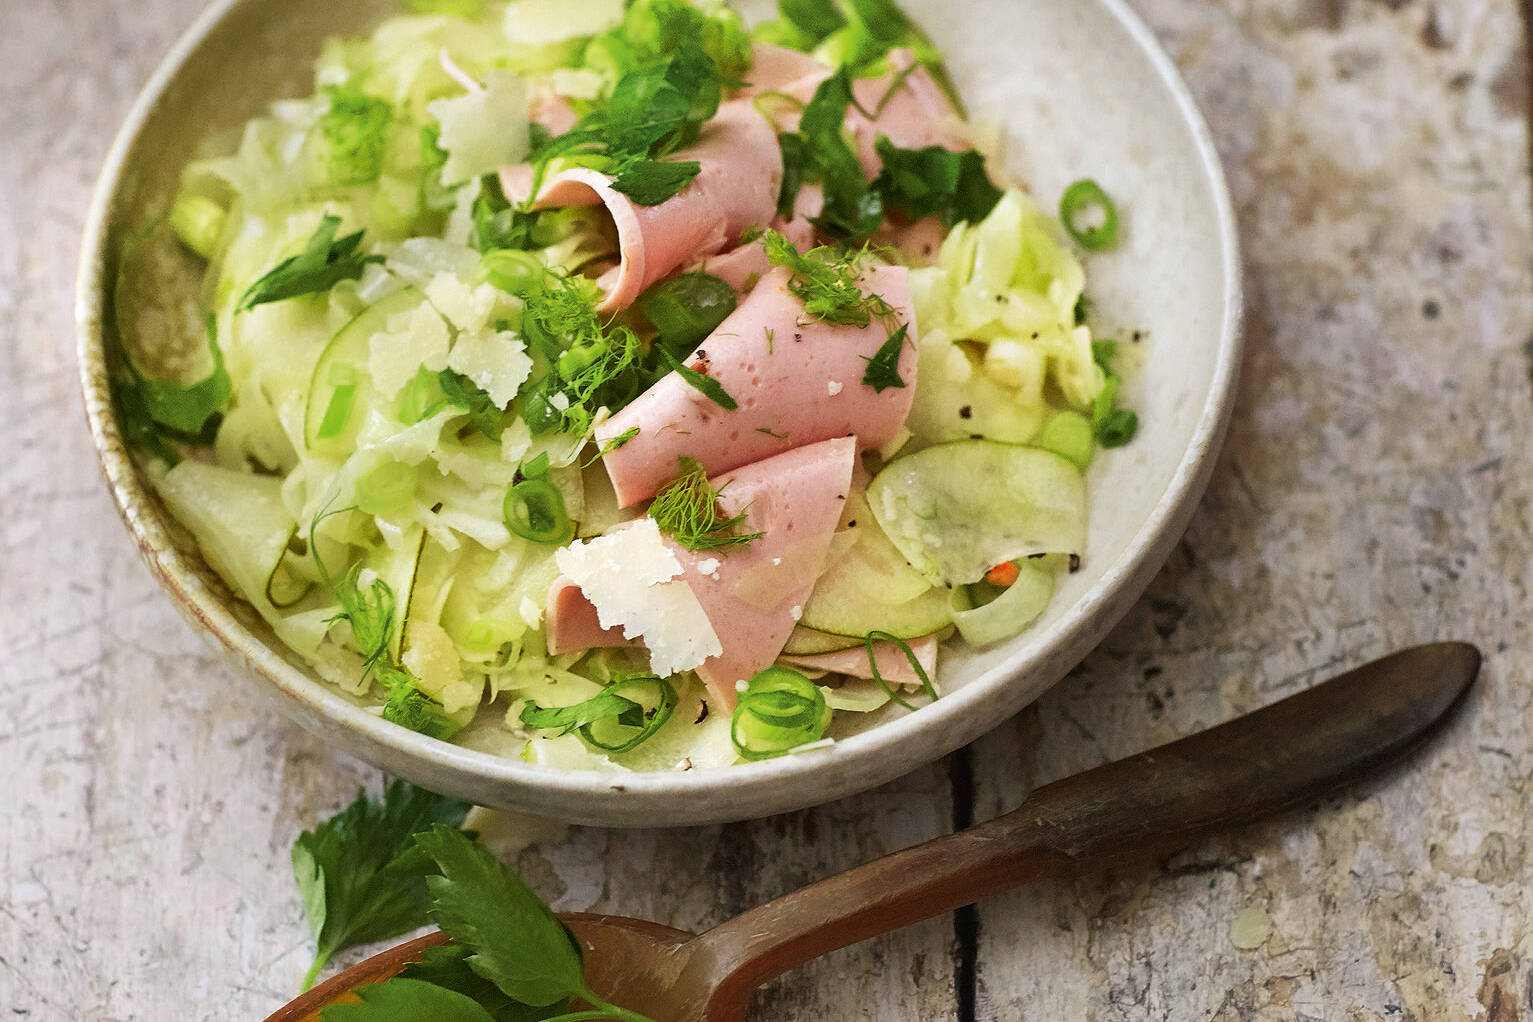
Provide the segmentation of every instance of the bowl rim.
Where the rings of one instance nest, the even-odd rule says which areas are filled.
[[[470,776],[504,794],[506,804],[527,803],[570,820],[621,825],[666,825],[752,818],[817,804],[883,783],[972,741],[1026,705],[1020,701],[1004,714],[987,713],[987,707],[1007,703],[1005,690],[1063,648],[1071,651],[1061,675],[1089,651],[1142,593],[1186,527],[1207,484],[1230,418],[1244,344],[1241,252],[1233,201],[1211,131],[1178,70],[1143,20],[1122,0],[1095,0],[1120,24],[1170,93],[1194,143],[1201,170],[1212,190],[1222,254],[1223,305],[1216,361],[1190,440],[1168,484],[1115,563],[1007,667],[946,694],[934,704],[808,752],[720,769],[621,773],[556,769],[445,743],[391,724],[294,666],[246,627],[202,580],[171,542],[156,501],[138,475],[112,413],[103,340],[104,282],[114,202],[123,183],[125,162],[147,121],[181,69],[228,13],[246,0],[216,0],[185,30],[140,91],[106,156],[88,208],[76,281],[77,352],[85,409],[96,454],[118,510],[148,566],[186,616],[275,690],[287,713],[309,729],[352,731],[369,749],[361,755],[403,773],[452,780],[447,774]],[[831,772],[841,776],[840,784],[823,784]]]

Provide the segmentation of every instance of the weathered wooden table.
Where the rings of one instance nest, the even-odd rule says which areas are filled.
[[[1397,646],[1436,637],[1471,637],[1491,655],[1470,712],[1407,773],[1225,840],[1103,879],[1047,885],[835,955],[777,984],[760,999],[759,1019],[1516,1020],[1533,996],[1533,822],[1526,811],[1533,746],[1533,634],[1526,622],[1533,565],[1533,279],[1524,26],[1511,0],[1135,0],[1182,66],[1211,120],[1237,196],[1247,256],[1249,356],[1229,445],[1194,527],[1143,601],[1083,667],[1039,703],[966,752],[870,794],[786,818],[693,832],[555,832],[516,858],[526,878],[561,908],[611,910],[695,929],[806,881],[1012,806],[1030,786],[1202,727]],[[14,1020],[257,1019],[291,994],[305,967],[307,938],[286,858],[294,834],[376,779],[279,718],[203,647],[141,568],[97,478],[76,393],[70,298],[79,227],[92,178],[133,92],[199,5],[197,0],[0,0],[0,439],[0,879],[0,1004]]]

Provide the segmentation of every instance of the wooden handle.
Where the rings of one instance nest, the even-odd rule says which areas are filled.
[[[741,915],[698,938],[683,984],[692,989],[715,989],[706,1018],[734,1018],[760,983],[832,950],[955,909],[1040,876],[1081,872],[1109,860],[1177,848],[1210,831],[1230,828],[1298,804],[1395,759],[1422,741],[1465,695],[1479,668],[1479,653],[1469,645],[1445,643],[1397,653],[1220,727],[1040,788],[1017,809],[986,824],[910,848],[810,886]]]

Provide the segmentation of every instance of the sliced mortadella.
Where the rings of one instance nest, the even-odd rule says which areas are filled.
[[[723,645],[722,652],[706,660],[697,672],[721,706],[734,708],[738,684],[776,662],[824,567],[832,538],[850,489],[857,448],[851,438],[838,438],[807,446],[753,464],[715,479],[721,509],[727,516],[745,515],[741,530],[762,535],[748,544],[728,551],[690,551],[668,539],[667,544],[685,570],[680,577],[690,587]],[[641,644],[624,638],[621,629],[601,627],[596,609],[569,579],[563,577],[552,586],[547,614],[547,641],[550,654]]]
[[[767,225],[774,219],[783,170],[779,144],[773,127],[747,99],[722,103],[716,116],[705,125],[698,141],[667,159],[699,162],[701,170],[679,194],[655,206],[642,206],[613,187],[611,176],[593,170],[577,167],[556,173],[541,187],[533,208],[604,205],[613,221],[619,239],[619,264],[596,281],[605,295],[597,309],[605,314],[630,306],[645,288],[705,255],[721,252],[735,244],[748,229]],[[524,200],[532,182],[528,166],[520,165],[501,169],[502,189],[513,202]]]
[[[872,678],[869,659],[865,647],[861,645],[849,649],[810,655],[782,655],[778,661],[787,665],[866,679]],[[899,645],[888,641],[879,641],[874,643],[874,657],[880,674],[891,686],[915,686],[920,684],[920,679]],[[938,642],[933,634],[908,641],[911,651],[929,678],[935,677]]]
[[[848,111],[845,122],[860,164],[871,179],[882,170],[875,146],[878,136],[886,136],[899,148],[917,149],[935,145],[955,151],[972,148],[962,121],[945,92],[924,66],[918,66],[914,53],[907,48],[891,50],[887,57],[889,72],[881,77],[854,79],[852,91],[857,102]],[[830,70],[822,66],[798,79],[781,85],[776,89],[801,102],[808,102],[821,83],[830,76]],[[796,130],[796,115],[780,118],[779,130]],[[873,112],[876,116],[870,118],[863,111]]]
[[[788,289],[790,272],[775,267],[698,349],[691,367],[712,377],[739,405],[730,412],[672,372],[595,430],[602,444],[634,428],[633,438],[602,456],[621,507],[649,498],[677,475],[678,458],[689,457],[700,463],[710,476],[809,444],[837,437],[855,437],[857,449],[880,448],[895,439],[910,410],[915,388],[917,330],[905,267],[873,267],[860,281],[864,291],[882,296],[908,331],[897,367],[904,387],[887,387],[880,392],[862,382],[869,360],[890,337],[891,326],[875,319],[866,327],[831,324],[806,316],[802,303]]]
[[[810,94],[818,83],[830,75],[830,69],[812,55],[786,47],[757,42],[752,47],[752,66],[748,76],[749,80],[737,95],[741,97],[753,97],[772,92],[785,92],[798,98],[807,82]]]
[[[908,150],[937,145],[956,152],[973,148],[962,122],[945,92],[925,67],[917,66],[914,53],[907,49],[895,49],[888,54],[889,73],[881,78],[856,80],[852,87],[859,106],[878,115],[870,120],[853,105],[845,122],[861,164],[871,178],[881,172],[882,162],[876,153],[875,144],[879,136],[887,136],[894,145]]]
[[[725,253],[702,260],[695,268],[724,280],[742,297],[754,289],[756,285],[772,268],[765,250],[764,242],[758,238],[743,244]],[[772,226],[798,249],[803,250],[813,247],[815,241],[813,225],[803,218],[796,217],[786,221],[780,220]]]
[[[622,627],[602,628],[597,608],[588,600],[579,586],[567,577],[561,576],[551,585],[545,619],[547,652],[551,655],[582,651],[595,648],[636,646],[640,641],[625,639]]]
[[[687,570],[684,575],[722,642],[723,652],[707,660],[697,671],[715,698],[730,709],[736,704],[737,683],[746,681],[778,659],[825,565],[831,540],[849,492],[857,448],[851,438],[842,437],[800,448],[747,466],[715,480],[721,510],[728,515],[744,514],[743,531],[763,533],[759,538],[722,556],[717,552],[674,549]]]

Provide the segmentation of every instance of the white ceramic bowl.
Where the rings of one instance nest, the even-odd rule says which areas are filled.
[[[275,98],[306,93],[321,38],[361,30],[404,5],[390,0],[222,0],[206,12],[179,42],[139,97],[107,160],[88,218],[77,294],[81,369],[89,419],[109,486],[149,565],[185,615],[262,684],[299,723],[359,757],[432,789],[491,805],[598,825],[685,825],[763,816],[819,803],[880,784],[969,742],[1034,699],[1086,655],[1137,598],[1181,536],[1207,481],[1229,414],[1240,355],[1240,265],[1231,202],[1208,131],[1172,64],[1122,0],[908,0],[907,8],[934,36],[975,119],[1002,127],[1009,166],[1048,203],[1074,178],[1093,176],[1117,199],[1124,218],[1124,243],[1114,253],[1089,258],[1089,289],[1099,327],[1144,331],[1145,364],[1129,385],[1125,402],[1140,413],[1141,433],[1131,445],[1098,458],[1090,473],[1091,519],[1085,569],[1065,580],[1043,620],[998,649],[949,655],[942,666],[943,699],[911,715],[895,711],[878,725],[820,750],[726,770],[632,774],[559,772],[431,740],[383,721],[312,677],[206,567],[187,535],[170,521],[125,450],[111,412],[101,333],[117,245],[124,230],[167,208],[181,167],[212,134],[236,127]]]

